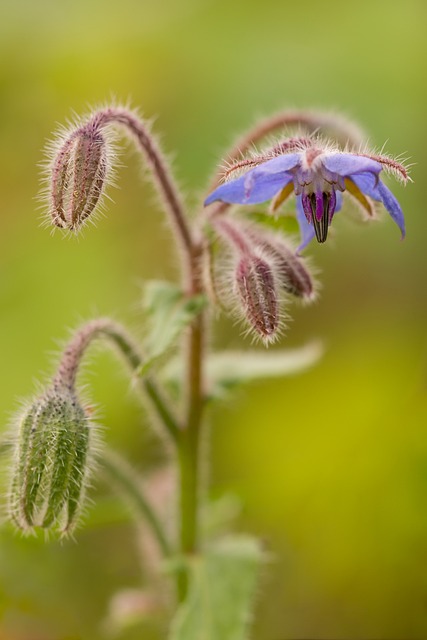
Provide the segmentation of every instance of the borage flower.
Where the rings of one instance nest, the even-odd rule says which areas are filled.
[[[326,241],[329,227],[335,213],[339,211],[342,205],[342,192],[349,192],[371,217],[374,211],[371,199],[382,203],[400,229],[403,238],[405,234],[405,226],[403,213],[396,198],[379,177],[381,170],[386,169],[405,182],[409,179],[405,167],[396,161],[386,156],[351,152],[342,152],[321,147],[317,141],[303,139],[290,146],[289,141],[279,145],[263,156],[258,156],[238,162],[230,167],[225,174],[228,180],[213,191],[205,201],[205,205],[220,201],[231,204],[259,204],[274,198],[272,206],[274,211],[294,191],[297,202],[297,217],[301,233],[301,244],[298,250],[302,250],[315,236],[320,244]],[[253,167],[235,179],[229,179],[233,172]]]

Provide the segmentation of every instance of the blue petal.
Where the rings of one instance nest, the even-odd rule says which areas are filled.
[[[232,204],[258,204],[266,201],[272,198],[291,181],[292,176],[287,173],[268,174],[261,174],[253,175],[253,170],[235,180],[224,183],[211,193],[205,201],[204,206],[208,205],[217,200]]]
[[[205,201],[204,206],[208,205],[215,201],[220,200],[232,204],[258,204],[271,199],[292,180],[292,175],[287,172],[296,166],[300,161],[301,153],[295,153],[293,154],[286,154],[265,162],[261,165],[249,171],[242,176],[234,180],[224,183],[211,193]]]
[[[401,208],[397,200],[393,194],[383,182],[368,172],[367,174],[355,175],[351,177],[353,181],[363,193],[374,200],[382,202],[390,215],[401,231],[401,237],[404,238],[406,234],[404,216]]]
[[[337,191],[336,192],[336,200],[335,213],[339,212],[341,210],[343,202],[343,196],[341,192]]]
[[[348,153],[336,153],[332,154],[325,154],[322,158],[322,164],[330,171],[344,177],[364,172],[371,172],[377,174],[382,170],[382,165],[378,162],[369,158]]]
[[[301,152],[297,153],[293,153],[285,154],[264,162],[246,174],[247,175],[252,173],[257,175],[259,174],[287,172],[301,163]]]
[[[296,250],[298,255],[309,243],[313,239],[315,235],[315,231],[313,225],[309,224],[306,217],[303,207],[302,203],[302,199],[301,195],[296,197],[296,202],[297,220],[299,225],[301,237],[301,243]]]

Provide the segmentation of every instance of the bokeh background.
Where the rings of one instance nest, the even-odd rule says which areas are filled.
[[[5,428],[19,399],[33,394],[36,381],[52,371],[52,355],[73,326],[95,314],[110,314],[141,331],[138,304],[143,278],[172,277],[176,268],[169,233],[132,151],[126,151],[108,215],[76,242],[42,229],[36,199],[41,149],[57,123],[113,97],[141,106],[148,118],[154,116],[166,150],[174,154],[177,176],[193,203],[228,144],[258,117],[288,106],[335,108],[356,118],[369,132],[372,145],[412,157],[414,185],[392,185],[407,215],[408,238],[402,243],[390,218],[366,226],[343,214],[333,223],[337,234],[325,245],[308,248],[321,273],[322,295],[315,307],[292,309],[294,319],[281,346],[297,346],[318,337],[327,345],[323,362],[302,376],[254,385],[212,414],[212,494],[219,496],[229,487],[244,505],[238,526],[264,538],[273,556],[259,591],[253,637],[259,640],[346,638],[420,639],[427,637],[427,571],[426,222],[425,218],[427,9],[423,0],[387,0],[278,2],[273,0],[88,0],[58,1],[2,0],[0,7],[0,415]],[[18,640],[98,639],[107,636],[106,616],[113,593],[146,584],[128,517],[106,487],[75,541],[47,544],[41,539],[21,539],[5,523],[0,532],[0,638]],[[93,371],[88,380],[92,397],[101,407],[106,439],[142,468],[150,468],[157,453],[146,415],[139,408],[113,358],[101,354],[93,359]],[[215,342],[220,347],[249,347],[229,321],[218,324]],[[128,627],[118,638],[157,637],[148,627]]]

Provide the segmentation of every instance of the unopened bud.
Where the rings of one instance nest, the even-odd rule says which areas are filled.
[[[297,255],[294,250],[279,238],[272,234],[265,234],[252,227],[248,229],[251,240],[257,247],[263,251],[265,255],[272,259],[274,270],[278,284],[283,291],[306,301],[314,300],[316,287],[315,281],[304,259]]]
[[[274,260],[279,284],[285,292],[308,301],[313,299],[315,295],[315,284],[312,276],[303,259],[298,256],[286,245],[280,241],[276,241],[272,244],[265,248]]]
[[[51,166],[51,170],[49,192],[52,221],[56,226],[74,231],[79,229],[83,222],[93,213],[103,191],[108,167],[107,144],[100,127],[95,122],[91,122],[72,131],[58,149]]]
[[[74,527],[82,505],[86,486],[92,441],[91,422],[73,392],[65,388],[53,386],[43,396],[36,400],[21,418],[15,448],[15,455],[9,501],[9,510],[11,518],[20,529],[30,532],[35,526],[47,529],[58,529],[63,532],[70,532]]]
[[[245,254],[239,259],[235,275],[235,286],[242,304],[245,317],[250,327],[266,342],[272,341],[277,335],[280,326],[279,305],[273,272],[269,264],[263,259],[257,256]]]

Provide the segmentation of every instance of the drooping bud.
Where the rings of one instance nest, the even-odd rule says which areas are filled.
[[[235,287],[243,307],[245,317],[250,327],[266,342],[270,342],[276,338],[280,327],[279,305],[274,275],[270,265],[263,258],[249,254],[243,254],[238,263],[235,274]]]
[[[264,249],[273,259],[275,264],[275,271],[279,285],[285,292],[302,299],[307,302],[312,301],[315,297],[315,282],[312,275],[307,266],[304,259],[294,253],[294,251],[284,243],[279,240],[274,239],[271,243],[262,244]]]
[[[260,249],[267,256],[272,259],[274,271],[278,284],[283,291],[294,296],[302,299],[306,302],[311,301],[315,298],[316,290],[316,284],[314,278],[307,265],[305,260],[300,256],[277,235],[270,233],[266,233],[259,229],[254,227],[248,227],[247,231],[253,244]]]
[[[91,463],[92,437],[91,421],[72,390],[60,386],[53,386],[42,396],[35,401],[21,418],[16,441],[9,502],[10,516],[19,529],[30,531],[37,527],[58,530],[64,533],[69,532],[74,528],[84,500],[85,487],[87,483],[88,470]]]
[[[93,119],[86,124],[72,131],[59,147],[52,162],[49,188],[50,210],[52,221],[56,226],[74,231],[78,230],[82,224],[93,212],[98,203],[104,188],[108,166],[108,152],[106,140],[97,119]]]
[[[272,256],[274,256],[276,261],[278,281],[284,291],[305,301],[313,300],[315,296],[315,284],[312,276],[303,259],[298,256],[289,248],[284,244],[278,243],[273,246]]]

